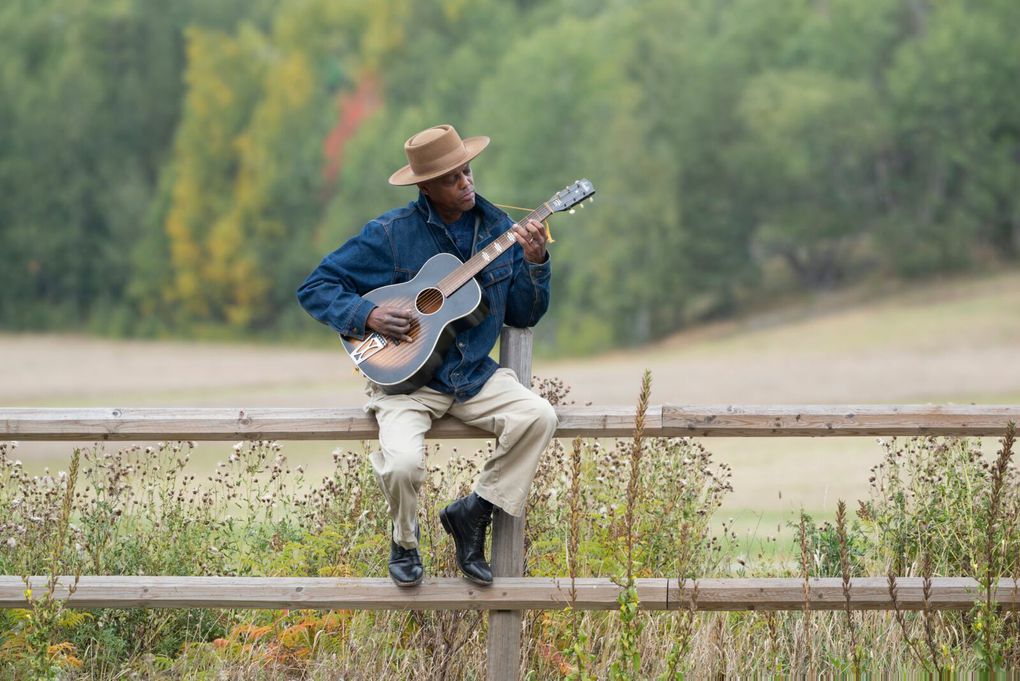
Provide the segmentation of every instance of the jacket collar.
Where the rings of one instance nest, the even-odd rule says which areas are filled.
[[[502,211],[476,192],[475,197],[475,207],[481,212],[482,220],[479,233],[488,233],[494,226],[499,225],[505,215]],[[428,199],[423,193],[419,192],[415,206],[427,223],[440,227],[446,227]]]

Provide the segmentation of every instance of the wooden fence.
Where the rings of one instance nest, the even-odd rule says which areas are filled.
[[[400,589],[384,578],[276,578],[140,576],[83,576],[67,603],[71,608],[159,607],[489,610],[488,678],[517,679],[521,662],[521,610],[573,607],[586,610],[615,609],[620,587],[606,579],[577,579],[575,601],[571,604],[569,578],[524,578],[524,520],[497,512],[494,517],[492,563],[495,579],[492,587],[477,587],[461,579],[428,578],[416,589]],[[359,409],[94,408],[86,409],[0,408],[0,440],[48,441],[243,440],[360,440],[377,438],[376,421]],[[1020,422],[1020,406],[933,405],[746,406],[660,405],[647,410],[644,433],[650,437],[904,436],[923,435],[997,436],[1003,433],[1009,421]],[[794,578],[698,579],[696,603],[690,603],[695,583],[661,578],[637,580],[641,607],[660,611],[694,607],[700,610],[791,610],[805,607],[804,580]],[[635,407],[559,407],[557,437],[618,437],[633,434]],[[934,579],[927,607],[935,609],[968,609],[980,594],[975,579],[947,577]],[[501,343],[501,363],[514,369],[525,383],[531,383],[531,330],[505,329]],[[853,578],[850,605],[860,609],[893,609],[886,578]],[[810,579],[807,599],[810,609],[829,610],[845,607],[841,579]],[[0,576],[0,608],[25,607],[25,585],[20,576]],[[921,609],[924,604],[920,578],[897,578],[897,604],[904,609]],[[431,438],[485,438],[491,435],[443,418],[429,432]],[[1020,609],[1020,584],[1003,578],[998,585],[995,598],[1003,608]],[[46,577],[32,577],[33,590],[41,594]],[[66,598],[71,578],[63,577],[57,592]]]

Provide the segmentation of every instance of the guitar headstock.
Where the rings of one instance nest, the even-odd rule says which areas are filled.
[[[555,194],[545,203],[552,212],[570,211],[576,205],[593,196],[596,191],[591,181],[587,179],[580,179]]]

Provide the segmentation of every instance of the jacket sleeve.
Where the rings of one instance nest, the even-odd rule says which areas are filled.
[[[548,253],[544,262],[539,264],[530,263],[523,256],[523,252],[517,249],[519,259],[515,264],[511,282],[509,288],[504,322],[508,325],[518,327],[528,327],[536,325],[548,308],[550,297],[550,288],[551,272],[550,257]]]
[[[362,232],[325,257],[297,290],[297,297],[303,308],[313,317],[343,335],[362,339],[366,334],[366,323],[374,304],[364,299],[362,295],[376,288],[393,283],[394,259],[389,239],[384,228],[374,221],[367,224]]]

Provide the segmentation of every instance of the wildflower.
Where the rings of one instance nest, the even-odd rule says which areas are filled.
[[[298,474],[302,474],[304,473],[304,469],[303,466],[300,465],[296,467],[296,470]]]
[[[236,452],[240,452],[243,447],[243,442],[238,442],[233,446],[233,450]]]
[[[6,543],[9,548],[12,549],[16,548],[17,544],[17,543],[16,539],[12,536],[7,539]]]

